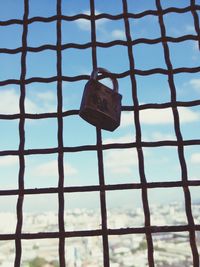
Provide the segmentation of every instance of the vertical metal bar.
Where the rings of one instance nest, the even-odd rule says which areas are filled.
[[[102,137],[101,130],[97,128],[96,130],[97,142],[97,150],[98,166],[99,182],[101,186],[100,196],[101,216],[102,233],[103,247],[103,257],[104,267],[108,267],[110,266],[109,257],[109,246],[108,242],[107,225],[107,220],[106,199],[106,195],[104,187],[105,183],[104,176],[103,155],[102,144]],[[96,43],[96,29],[94,15],[95,17],[95,0],[90,0],[91,18],[91,31],[92,51],[92,55],[93,69],[98,67],[97,66],[97,62]]]
[[[134,119],[136,131],[136,140],[138,160],[139,166],[139,170],[142,187],[142,199],[143,207],[145,222],[146,235],[148,254],[148,259],[149,265],[150,267],[154,267],[154,257],[153,252],[154,254],[152,235],[150,231],[148,231],[149,226],[151,226],[150,216],[150,212],[148,200],[148,194],[146,186],[145,186],[147,182],[146,179],[144,165],[144,158],[143,151],[141,143],[141,128],[139,116],[139,106],[137,94],[137,85],[136,78],[133,72],[132,71],[135,67],[133,51],[132,45],[131,41],[132,41],[131,37],[129,20],[128,15],[128,11],[127,0],[122,0],[123,2],[123,8],[124,18],[125,30],[127,42],[129,62],[131,74],[130,75],[131,82],[132,88],[132,95],[134,106]]]
[[[58,195],[59,207],[58,216],[59,232],[60,236],[59,241],[59,259],[60,267],[65,267],[65,234],[64,213],[64,189],[63,191],[64,183],[64,167],[63,138],[63,125],[62,108],[63,104],[62,87],[62,51],[61,47],[62,43],[62,30],[61,21],[62,9],[61,11],[62,4],[62,0],[57,0],[57,55],[57,106],[58,134],[58,146],[59,150],[58,155],[58,168],[59,178],[58,185],[59,191]]]
[[[91,17],[91,38],[92,54],[92,61],[93,69],[97,68],[97,59],[96,42],[96,28],[94,16],[95,16],[95,3],[94,1],[96,0],[90,0],[90,9],[91,15],[90,13]]]
[[[198,45],[200,51],[200,32],[199,17],[197,11],[195,7],[195,0],[190,0],[191,10],[191,12],[193,16],[194,21],[194,25],[198,38]]]
[[[21,64],[20,87],[20,99],[19,106],[20,110],[19,133],[20,140],[19,147],[19,170],[18,181],[19,193],[17,203],[17,219],[16,232],[15,246],[16,250],[14,266],[16,267],[20,267],[21,258],[22,252],[21,235],[23,222],[23,213],[24,187],[24,183],[25,161],[24,155],[25,141],[25,105],[24,107],[25,99],[25,93],[26,87],[25,89],[26,67],[27,44],[28,26],[28,22],[27,24],[29,9],[28,0],[24,0],[24,9],[23,24],[22,45]]]
[[[168,70],[168,80],[171,96],[172,109],[174,120],[174,127],[178,143],[178,153],[182,176],[183,187],[185,202],[185,207],[188,223],[190,227],[189,235],[190,237],[190,243],[193,257],[193,261],[194,267],[199,267],[199,259],[197,247],[195,239],[194,221],[192,213],[191,198],[189,188],[187,184],[188,178],[187,167],[185,159],[184,152],[183,140],[180,127],[180,123],[178,111],[176,104],[176,90],[174,80],[173,72],[173,68],[170,57],[170,53],[167,41],[166,40],[166,31],[162,13],[162,8],[160,0],[156,0],[156,5],[158,12],[159,23],[161,32],[162,42],[164,53],[165,62]]]

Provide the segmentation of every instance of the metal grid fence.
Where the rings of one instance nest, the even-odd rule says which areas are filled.
[[[15,19],[0,22],[1,27],[9,25],[23,25],[22,46],[15,49],[0,48],[0,53],[13,54],[21,53],[21,75],[19,80],[15,79],[0,81],[0,86],[16,84],[20,86],[20,114],[0,115],[0,120],[12,120],[19,119],[19,128],[20,142],[18,150],[0,151],[0,156],[13,155],[19,156],[18,190],[0,190],[0,196],[18,195],[17,208],[17,224],[15,234],[0,234],[0,240],[15,240],[16,249],[14,267],[21,267],[22,240],[53,238],[59,239],[59,261],[60,267],[66,266],[65,243],[66,238],[72,237],[95,236],[101,236],[103,243],[103,261],[105,267],[110,266],[109,259],[109,235],[121,235],[142,233],[146,235],[147,244],[148,262],[150,267],[155,266],[152,233],[188,231],[194,267],[199,267],[199,258],[195,236],[195,231],[200,231],[200,225],[195,224],[193,219],[189,186],[200,186],[200,180],[188,180],[187,166],[184,153],[185,146],[200,145],[200,139],[194,140],[183,140],[180,128],[179,114],[177,107],[190,107],[200,105],[200,100],[183,102],[176,99],[176,89],[173,75],[181,73],[200,73],[200,67],[186,68],[188,67],[173,68],[170,56],[168,42],[176,43],[188,40],[193,40],[197,41],[200,49],[200,34],[198,13],[200,6],[196,4],[194,0],[190,0],[190,5],[184,8],[171,7],[164,10],[161,5],[161,0],[155,0],[157,10],[146,10],[138,14],[129,13],[127,4],[127,0],[122,0],[123,13],[118,15],[102,14],[95,15],[95,0],[90,0],[90,15],[78,14],[71,16],[62,15],[61,0],[57,0],[57,14],[51,17],[28,17],[29,11],[29,0],[24,0],[24,13],[23,20]],[[81,49],[92,48],[92,65],[95,69],[98,65],[96,48],[101,47],[111,47],[117,45],[126,46],[129,59],[129,69],[122,73],[113,73],[112,76],[118,78],[129,77],[131,81],[133,106],[122,106],[122,112],[134,111],[134,120],[136,131],[136,141],[131,143],[102,145],[102,135],[100,129],[96,129],[96,136],[97,144],[74,147],[64,147],[63,140],[63,118],[67,116],[78,115],[78,110],[63,111],[62,81],[72,82],[90,79],[88,75],[69,77],[62,75],[62,51],[70,48]],[[109,190],[123,190],[125,189],[141,189],[145,222],[144,227],[134,227],[122,229],[107,229],[107,210],[105,193]],[[100,192],[101,220],[102,228],[98,230],[76,231],[65,231],[64,214],[64,192],[91,192],[93,191]],[[23,217],[23,202],[25,194],[46,194],[49,193],[58,193],[59,210],[58,212],[59,232],[34,233],[22,233]],[[165,226],[152,226],[148,198],[148,188],[170,188],[172,187],[182,188],[185,199],[185,209],[187,220],[187,225]],[[143,147],[161,147],[163,146],[173,146],[177,148],[182,175],[182,181],[166,182],[146,182]],[[106,185],[104,177],[104,169],[103,150],[116,149],[136,148],[139,165],[140,183]],[[92,151],[97,152],[98,163],[99,185],[64,187],[64,171],[63,158],[65,152]],[[24,189],[25,156],[36,154],[50,154],[57,153],[58,157],[59,182],[57,188]],[[176,141],[165,140],[153,142],[143,142],[141,136],[141,127],[139,114],[141,110],[146,110],[151,108],[156,109],[172,108]],[[36,119],[42,118],[57,118],[58,128],[58,147],[46,149],[25,149],[25,119]],[[57,112],[42,114],[26,114],[25,109],[26,85],[35,82],[46,83],[57,82]],[[135,75],[144,75],[161,74],[167,76],[172,100],[168,103],[139,105],[137,93],[137,83]],[[26,78],[27,66],[26,60],[27,52],[37,53],[48,49],[56,51],[57,55],[57,72],[55,76],[47,78],[36,77]],[[146,70],[135,69],[133,47],[138,44],[147,44],[152,45],[162,43],[166,69],[158,68]],[[57,22],[57,45],[45,45],[33,48],[27,46],[28,26],[35,22],[53,22]],[[62,45],[61,21],[74,21],[78,19],[85,19],[91,21],[91,42],[85,44],[67,43]],[[163,16],[170,13],[184,13],[191,12],[194,20],[196,35],[186,35],[176,38],[167,36]],[[124,19],[126,40],[117,40],[106,43],[96,42],[96,21],[103,18],[114,20]],[[130,19],[139,19],[151,14],[157,17],[159,22],[161,35],[158,39],[149,39],[143,38],[132,40],[130,30]]]

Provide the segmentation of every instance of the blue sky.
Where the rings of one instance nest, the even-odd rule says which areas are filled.
[[[182,178],[176,147],[158,147],[156,148],[144,148],[145,168],[147,181],[178,181]],[[105,183],[110,184],[140,182],[136,149],[125,149],[123,150],[107,150],[103,152],[105,169]],[[65,186],[72,185],[98,185],[97,157],[95,152],[78,152],[76,153],[66,153],[64,158],[65,168]],[[25,188],[56,187],[58,182],[57,154],[26,156]],[[171,109],[149,110],[141,111],[140,116],[143,141],[176,140]],[[57,147],[57,118],[41,120],[26,120],[25,126],[26,140],[25,148],[29,149]],[[55,112],[57,107],[56,82],[47,84],[39,83],[32,83],[26,86],[26,95],[25,108],[27,113],[34,113]],[[157,74],[146,76],[136,75],[139,104],[169,102],[171,98],[167,76]],[[77,116],[64,117],[64,146],[77,146],[96,143],[96,129]],[[75,49],[62,50],[62,70],[64,76],[73,76],[91,73],[92,69],[91,48],[79,50]],[[56,51],[47,50],[39,53],[27,53],[27,78],[34,77],[47,77],[56,76]],[[110,48],[97,48],[97,56],[98,66],[106,68],[115,73],[119,73],[129,70],[129,65],[127,47],[118,45]],[[166,69],[162,44],[151,45],[139,44],[133,47],[136,68],[144,70],[160,67]],[[171,60],[175,68],[184,67],[199,67],[200,57],[196,41],[186,41],[178,43],[169,43]],[[198,100],[200,96],[200,82],[199,73],[187,74],[175,74],[174,79],[177,92],[177,100],[182,101]],[[28,46],[37,47],[46,44],[56,44],[56,22],[47,23],[35,22],[28,25]],[[193,18],[191,12],[181,14],[171,13],[164,16],[167,36],[176,37],[189,34],[195,35]],[[72,22],[62,21],[62,43],[86,43],[91,41],[90,30],[90,23],[86,20],[80,19]],[[114,132],[102,131],[103,143],[135,142],[135,129],[132,112],[123,112],[120,127]],[[198,106],[190,108],[186,107],[179,108],[182,135],[184,140],[199,139],[200,125],[200,110]],[[157,17],[153,16],[147,16],[140,19],[130,19],[132,39],[145,38],[160,38],[160,30]],[[0,157],[0,188],[5,189],[15,189],[18,185],[18,172],[19,168],[18,157]],[[97,35],[97,42],[109,42],[116,39],[125,40],[124,24],[123,20],[114,21],[106,19],[96,21]],[[19,145],[19,132],[18,128],[19,120],[6,121],[0,119],[0,144],[1,150],[17,150]],[[83,91],[86,80],[76,82],[63,82],[63,110],[79,109]],[[19,98],[20,88],[16,85],[9,85],[0,87],[0,95],[1,101],[0,114],[10,114],[19,113]],[[21,53],[11,55],[0,53],[0,80],[13,79],[19,79],[21,70]],[[22,25],[0,27],[0,47],[13,49],[21,46],[22,30]],[[131,206],[135,202],[135,206],[141,206],[141,196],[140,191],[116,192],[107,193],[111,208],[126,205]],[[200,179],[200,153],[199,146],[187,146],[185,150],[189,180]],[[56,4],[54,0],[48,1],[30,0],[29,18],[36,16],[52,16],[56,14]],[[6,0],[0,10],[0,21],[7,20],[14,18],[23,19],[23,1]],[[46,198],[42,196],[25,197],[24,206],[25,211],[35,210],[36,205],[39,209],[48,210],[57,205],[57,195]],[[161,195],[167,195],[163,199],[167,202],[183,200],[182,189],[168,189],[162,190],[150,189],[150,202],[158,202]],[[79,13],[89,14],[89,1],[72,1],[63,1],[63,15],[73,15]],[[99,207],[99,197],[97,193],[83,193],[73,199],[71,207]],[[96,14],[105,13],[117,14],[122,13],[122,5],[121,0],[109,1],[96,0]],[[118,79],[119,85],[119,90],[123,97],[122,105],[133,105],[131,94],[131,86],[130,77]],[[156,9],[154,0],[132,1],[128,1],[129,12],[139,13],[147,9]],[[16,197],[1,197],[2,205],[1,210],[13,210],[16,203]],[[189,4],[189,0],[176,1],[166,0],[162,2],[164,9],[170,6],[185,7]],[[198,197],[198,190],[192,188],[194,200]],[[110,85],[110,80],[105,80],[106,84]],[[95,200],[91,202],[92,195]]]

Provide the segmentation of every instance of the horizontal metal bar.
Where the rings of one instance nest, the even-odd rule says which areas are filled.
[[[156,74],[161,74],[168,75],[171,71],[173,74],[188,73],[195,73],[200,72],[200,66],[196,67],[184,67],[176,68],[170,71],[162,68],[157,68],[145,70],[135,69],[126,71],[122,73],[114,73],[110,74],[111,77],[118,78],[118,79],[127,77],[133,74],[142,76],[146,76]],[[25,85],[26,84],[30,84],[35,82],[38,83],[49,83],[53,82],[58,81],[58,77],[57,76],[53,76],[53,77],[44,78],[40,77],[34,77],[24,80]],[[87,75],[78,75],[76,76],[63,76],[59,79],[63,81],[74,82],[84,80],[89,80],[91,76]],[[21,81],[17,79],[9,79],[7,80],[1,80],[0,82],[0,86],[9,85],[13,84],[20,85]],[[102,76],[102,78],[106,78],[104,77]]]
[[[177,101],[175,105],[170,102],[162,103],[156,103],[142,104],[137,107],[139,109],[137,110],[156,109],[160,109],[171,108],[175,106],[178,107],[191,107],[200,105],[200,100],[195,100],[191,101]],[[47,113],[36,113],[38,114],[25,113],[24,115],[19,114],[21,113],[13,114],[0,114],[0,119],[3,120],[10,120],[19,119],[23,116],[23,118],[30,119],[41,119],[52,118],[56,118],[58,117],[58,113],[56,112],[51,112]],[[77,115],[79,114],[79,110],[68,110],[62,112],[62,117]],[[132,106],[122,106],[121,109],[123,111],[132,111],[136,110],[136,107]]]
[[[126,143],[118,143],[108,144],[102,145],[103,150],[112,149],[122,149],[142,147],[152,147],[173,146],[177,146],[181,144],[185,146],[198,145],[200,145],[200,139],[194,139],[192,140],[184,140],[180,142],[181,141],[171,140],[166,140],[151,142],[145,142],[143,141],[139,143],[134,142]],[[18,156],[22,154],[25,155],[47,154],[59,153],[59,148],[55,147],[55,148],[32,149],[26,149],[22,151],[16,150],[4,150],[0,151],[0,156]],[[81,145],[83,146],[69,147],[63,147],[62,152],[73,152],[92,151],[96,151],[97,147],[96,145]]]
[[[193,186],[200,186],[200,180],[189,180],[186,182],[179,181],[163,182],[148,182],[144,184],[142,183],[138,183],[116,184],[111,184],[102,186],[102,185],[77,186],[68,186],[61,189],[59,187],[41,188],[36,188],[24,189],[23,192],[22,192],[18,189],[2,190],[0,190],[0,196],[13,195],[19,195],[21,192],[25,195],[46,194],[52,194],[61,192],[68,193],[89,192],[113,191],[118,190],[124,190],[141,189],[145,188],[149,189],[158,188],[165,188]]]
[[[25,23],[30,24],[36,22],[52,22],[56,21],[60,19],[64,21],[75,21],[79,19],[82,19],[91,20],[91,16],[86,14],[75,14],[77,15],[69,16],[63,15],[59,16],[55,15],[50,17],[38,17],[40,16],[29,18]],[[194,5],[193,7],[189,6],[182,8],[172,7],[165,9],[161,10],[163,15],[170,13],[179,13],[179,14],[188,12],[192,10],[192,9],[199,10],[200,10],[200,5]],[[127,13],[126,16],[128,18],[139,19],[149,15],[158,16],[159,12],[156,10],[145,10],[145,11],[138,13]],[[124,14],[123,13],[115,15],[108,14],[104,13],[100,13],[102,14],[95,15],[94,18],[95,20],[104,19],[115,20],[119,20],[124,18]],[[0,26],[6,26],[16,24],[21,25],[23,24],[23,20],[17,19],[11,19],[4,21],[0,21]]]
[[[197,35],[183,35],[185,36],[176,37],[172,37],[168,36],[163,39],[162,37],[156,38],[155,39],[141,38],[133,40],[132,40],[130,44],[128,41],[120,40],[116,40],[108,42],[96,42],[94,43],[96,47],[107,48],[120,45],[123,46],[127,46],[131,44],[133,46],[140,44],[147,44],[151,45],[156,44],[164,42],[163,41],[176,43],[193,40],[196,41],[199,39]],[[92,42],[90,42],[83,44],[73,43],[69,43],[61,45],[60,45],[59,49],[63,51],[69,49],[87,49],[91,47],[92,47]],[[27,47],[25,51],[35,53],[42,52],[48,50],[57,51],[58,47],[55,45],[48,44],[44,44],[44,45],[37,47]],[[6,48],[0,48],[0,53],[9,54],[15,54],[23,52],[23,47],[19,47],[17,48],[12,49]]]
[[[97,229],[95,230],[71,231],[65,231],[64,233],[56,232],[51,232],[29,233],[21,233],[20,237],[14,234],[0,234],[0,241],[7,240],[14,240],[17,238],[19,238],[23,240],[46,239],[56,238],[56,239],[61,237],[70,238],[76,237],[101,236],[102,236],[103,229]],[[178,225],[174,226],[161,226],[139,227],[135,228],[131,227],[129,228],[111,229],[107,229],[105,233],[109,236],[116,235],[139,234],[144,234],[148,232],[155,233],[171,233],[186,232],[191,230],[191,227],[189,225]],[[200,225],[198,224],[192,227],[195,231],[200,231]]]

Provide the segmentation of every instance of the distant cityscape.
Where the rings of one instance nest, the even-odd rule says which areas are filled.
[[[159,233],[153,234],[154,254],[155,263],[157,267],[193,267],[193,262],[188,232],[171,232],[169,233]],[[128,234],[126,235],[117,235],[109,236],[110,267],[148,267],[147,246],[145,234]],[[103,257],[102,240],[101,236],[81,237],[66,238],[65,251],[67,267],[103,267]],[[50,239],[22,240],[22,260],[21,267],[59,267],[58,258],[58,252],[59,240],[55,238]],[[100,211],[96,210],[89,210],[78,209],[65,212],[65,231],[84,230],[90,230],[101,229]],[[151,212],[151,224],[159,226],[186,225],[187,223],[184,207],[176,202],[167,206],[155,206]],[[58,217],[56,213],[50,212],[44,212],[39,214],[27,213],[24,214],[23,233],[54,232],[58,231]],[[116,229],[116,228],[139,227],[144,226],[144,217],[142,209],[138,208],[134,212],[130,210],[108,210],[108,228]],[[15,244],[14,240],[8,241],[0,241],[0,267],[10,267],[14,265],[15,253]],[[0,213],[0,233],[14,233],[16,224],[16,216],[12,213]],[[193,214],[195,223],[200,224],[200,204],[196,203],[193,207]],[[196,239],[197,245],[200,252],[200,232],[196,232]]]

